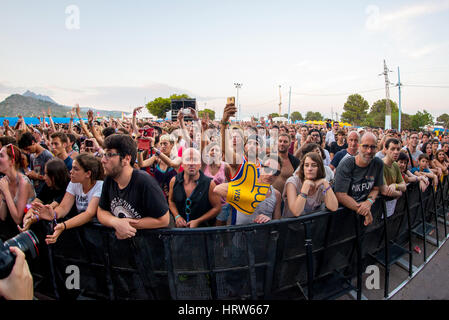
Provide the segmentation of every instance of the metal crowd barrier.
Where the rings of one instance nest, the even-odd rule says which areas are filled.
[[[81,227],[65,231],[54,245],[46,246],[44,240],[45,234],[49,233],[49,226],[44,220],[32,227],[41,239],[39,260],[29,262],[35,281],[35,292],[56,299],[106,299],[111,300],[134,299],[220,299],[334,299],[350,291],[359,300],[363,295],[362,276],[367,265],[374,261],[384,267],[385,283],[385,298],[389,298],[389,275],[392,264],[402,262],[408,269],[410,279],[417,273],[412,261],[412,235],[422,238],[423,253],[423,265],[429,259],[428,242],[439,248],[448,237],[447,229],[448,181],[447,176],[435,192],[430,185],[424,193],[420,191],[418,184],[410,184],[404,194],[398,201],[393,215],[387,215],[386,199],[380,196],[372,207],[373,223],[365,228],[362,217],[345,208],[339,208],[336,212],[322,211],[295,218],[278,220],[265,224],[189,229],[139,230],[134,238],[127,240],[117,240],[113,230],[94,222]],[[79,268],[80,286],[74,289],[67,285],[71,265]],[[438,226],[444,225],[444,235],[438,234]],[[0,223],[0,236],[5,234],[5,228]]]

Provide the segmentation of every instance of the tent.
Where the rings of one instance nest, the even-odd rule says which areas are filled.
[[[283,117],[276,117],[272,119],[274,122],[287,122],[288,120],[287,118]]]
[[[148,109],[144,107],[144,108],[140,110],[141,111],[137,113],[136,118],[139,119],[150,119],[155,120],[158,118],[150,113],[149,113]],[[127,118],[132,119],[133,115],[132,113],[128,114],[127,114],[123,117]]]

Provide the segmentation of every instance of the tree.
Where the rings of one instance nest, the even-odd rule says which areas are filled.
[[[356,126],[361,125],[366,119],[369,106],[368,102],[359,94],[355,94],[348,96],[347,101],[344,105],[343,110],[345,111],[341,115],[341,121],[350,123]]]
[[[432,125],[433,123],[433,116],[425,110],[422,111],[424,112],[419,111],[414,115],[412,117],[412,127],[417,130],[418,130],[423,127],[428,125]]]
[[[209,118],[210,120],[214,120],[215,118],[215,111],[214,111],[210,109],[205,109],[200,111],[199,110],[198,115],[200,118],[204,116],[202,115],[209,114]]]
[[[404,130],[409,129],[407,130],[413,129],[412,122],[412,116],[408,114],[404,113],[401,113],[401,130]]]
[[[439,122],[442,123],[442,124],[445,129],[449,127],[449,115],[445,113],[441,115],[437,118],[438,123]]]
[[[295,111],[291,113],[291,120],[294,122],[298,120],[303,120],[303,118],[300,112],[296,111]]]
[[[268,115],[272,117],[272,118],[279,117],[279,114],[277,113],[272,113]]]
[[[307,111],[305,119],[307,121],[314,121],[314,120],[318,121],[322,121],[323,117],[320,112]]]
[[[373,103],[370,111],[368,114],[366,119],[363,124],[367,126],[374,127],[378,127],[385,128],[385,119],[386,107],[387,99],[382,99]],[[399,111],[397,103],[396,103],[390,99],[391,117],[391,124],[392,128],[398,128],[398,117]],[[402,118],[401,121],[402,123]]]
[[[150,113],[159,118],[164,118],[167,111],[171,110],[171,100],[174,99],[191,99],[187,94],[183,94],[179,95],[175,94],[172,94],[169,98],[165,98],[159,97],[147,103],[146,107]]]

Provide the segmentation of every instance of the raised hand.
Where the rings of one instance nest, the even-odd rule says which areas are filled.
[[[180,123],[182,123],[180,122],[184,120],[184,115],[181,109],[178,111],[177,118]]]
[[[92,110],[88,110],[87,114],[88,118],[88,122],[91,123],[92,123],[94,119],[93,112]]]
[[[248,163],[244,163],[243,173],[240,179],[229,183],[226,201],[237,210],[246,214],[251,215],[260,203],[265,200],[269,188],[268,184],[257,183],[257,171],[255,165]]]
[[[136,114],[141,111],[141,109],[145,108],[142,106],[141,106],[139,107],[134,108],[133,113],[134,114]]]
[[[234,104],[227,104],[224,110],[222,120],[224,122],[228,122],[230,117],[234,116],[237,111],[237,109]]]

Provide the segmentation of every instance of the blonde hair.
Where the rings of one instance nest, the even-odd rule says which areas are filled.
[[[174,144],[175,141],[171,134],[165,134],[161,136],[160,135],[159,141],[168,141],[173,144]]]

